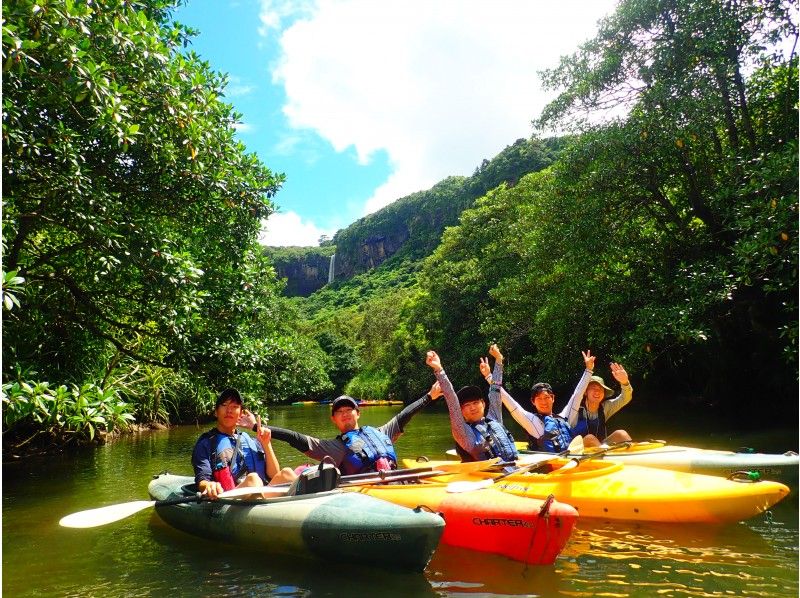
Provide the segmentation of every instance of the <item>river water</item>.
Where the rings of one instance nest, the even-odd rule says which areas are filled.
[[[796,482],[789,497],[767,514],[747,522],[725,526],[624,524],[582,519],[554,567],[531,567],[496,556],[441,545],[423,574],[397,574],[351,564],[291,561],[258,554],[242,554],[234,547],[215,544],[168,528],[151,509],[104,527],[83,530],[60,528],[57,522],[64,514],[110,504],[147,499],[146,487],[151,475],[163,471],[191,475],[190,456],[195,439],[211,424],[144,433],[82,453],[3,464],[2,551],[3,593],[7,596],[363,596],[598,596],[617,597],[640,596],[690,597],[711,596],[776,597],[798,596],[798,503]],[[766,453],[797,449],[797,429],[745,435],[683,428],[682,434],[668,436],[669,442],[725,449],[752,446]],[[397,445],[400,457],[440,457],[452,444],[446,412],[434,410],[418,413]],[[272,408],[269,422],[326,438],[335,435],[326,407],[288,406]],[[645,417],[620,414],[614,420],[639,439],[664,437]],[[400,407],[364,407],[360,423],[379,426],[395,414]],[[282,465],[300,465],[306,459],[284,443],[274,443]],[[509,421],[511,432],[522,438],[513,421]]]

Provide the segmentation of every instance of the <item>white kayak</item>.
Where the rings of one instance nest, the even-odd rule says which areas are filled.
[[[729,477],[742,476],[742,472],[757,472],[762,479],[780,481],[797,482],[800,463],[797,452],[791,451],[780,454],[703,449],[695,447],[672,445],[662,441],[648,441],[624,444],[608,449],[600,458],[607,460],[627,464],[686,472]],[[527,443],[517,441],[517,448],[521,450],[523,460],[540,460],[552,457],[552,453],[547,453],[523,450]],[[583,454],[591,453],[592,449],[587,449]]]

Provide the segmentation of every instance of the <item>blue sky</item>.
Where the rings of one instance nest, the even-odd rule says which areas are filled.
[[[541,90],[537,71],[555,66],[560,56],[573,52],[595,33],[598,20],[614,11],[615,0],[273,0],[191,0],[175,14],[178,21],[200,30],[191,47],[217,71],[230,75],[226,98],[242,115],[238,136],[272,171],[285,173],[287,181],[274,199],[280,210],[266,222],[261,242],[271,245],[316,245],[321,234],[332,236],[337,230],[399,198],[429,187],[450,175],[470,175],[484,158],[490,159],[516,139],[532,135],[531,122],[554,93]]]

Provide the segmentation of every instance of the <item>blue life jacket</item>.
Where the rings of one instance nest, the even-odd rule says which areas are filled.
[[[595,420],[588,417],[588,412],[585,406],[579,407],[577,423],[571,430],[574,437],[579,435],[584,436],[590,433],[600,440],[602,440],[607,437],[607,431],[604,410],[601,403],[598,412],[598,416]]]
[[[540,419],[544,425],[544,432],[542,436],[537,439],[528,434],[528,448],[531,450],[545,451],[557,453],[566,450],[573,437],[568,421],[562,417],[555,415],[548,415],[544,416],[534,412],[534,415]]]
[[[260,476],[264,484],[268,483],[270,479],[267,475],[266,468],[266,457],[263,449],[260,444],[246,433],[236,432],[234,436],[226,435],[215,428],[204,434],[210,439],[212,472],[220,462],[230,467],[232,475],[237,484],[241,482],[248,473],[255,472]]]
[[[474,436],[473,451],[468,453],[464,448],[457,445],[456,450],[463,461],[479,461],[499,457],[504,461],[515,461],[519,456],[512,436],[502,424],[492,419],[483,418],[476,423],[467,423]]]
[[[387,459],[391,469],[397,469],[397,457],[391,440],[385,433],[371,426],[364,426],[343,434],[338,437],[345,445],[347,453],[341,465],[342,472],[346,475],[368,472],[377,470],[377,461],[382,458]]]

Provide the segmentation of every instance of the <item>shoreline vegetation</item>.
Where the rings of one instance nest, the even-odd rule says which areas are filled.
[[[731,418],[752,411],[753,395],[772,418],[798,419],[798,26],[791,2],[621,1],[591,38],[541,76],[544,87],[558,94],[532,122],[535,135],[514,142],[468,177],[452,177],[363,218],[319,243],[324,254],[336,253],[336,280],[307,297],[289,297],[275,261],[292,261],[295,252],[264,250],[257,237],[287,176],[272,171],[238,141],[234,124],[242,119],[225,100],[228,75],[216,72],[189,48],[195,32],[173,21],[175,0],[94,3],[21,0],[3,8],[2,389],[4,451],[73,450],[142,426],[197,420],[209,414],[218,390],[236,385],[255,408],[346,395],[411,402],[430,385],[424,352],[433,348],[447,360],[451,380],[480,383],[476,363],[493,341],[503,348],[509,392],[520,397],[539,379],[567,389],[579,366],[580,349],[591,348],[604,377],[610,360],[624,364],[635,380],[637,409],[690,409],[693,417]],[[610,108],[617,117],[598,120]]]

